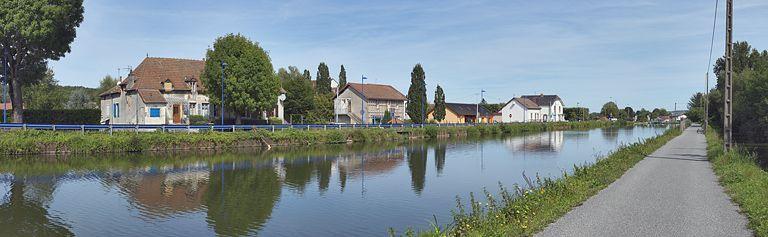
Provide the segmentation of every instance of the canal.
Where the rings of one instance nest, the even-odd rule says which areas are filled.
[[[500,181],[506,186],[523,182],[522,172],[529,176],[558,177],[578,165],[592,162],[623,144],[662,134],[667,127],[636,127],[573,131],[556,131],[517,136],[445,141],[426,141],[392,144],[342,145],[262,151],[248,150],[225,153],[113,154],[87,157],[23,157],[3,158],[0,167],[0,236],[36,235],[41,236],[142,236],[148,233],[155,236],[383,236],[391,226],[401,232],[404,227],[426,228],[436,219],[441,226],[451,222],[450,212],[456,205],[456,195],[465,199],[470,192],[482,192],[484,186],[496,193]]]

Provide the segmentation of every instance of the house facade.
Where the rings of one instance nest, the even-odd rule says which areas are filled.
[[[100,94],[101,124],[189,124],[189,117],[196,115],[207,117],[213,116],[217,110],[210,103],[204,87],[200,78],[205,66],[205,61],[184,59],[147,57],[116,86],[107,91]],[[282,119],[282,101],[286,98],[282,94],[278,99],[276,107],[269,111],[262,112],[264,116],[271,114]]]
[[[363,124],[380,123],[386,111],[389,111],[394,121],[403,121],[406,117],[406,104],[407,98],[399,91],[390,85],[372,84],[347,83],[334,98],[334,112],[339,116],[339,123],[352,124]]]
[[[538,105],[541,109],[541,121],[546,122],[560,122],[565,121],[565,117],[563,111],[564,104],[562,100],[559,96],[555,95],[545,95],[541,94],[539,95],[525,95],[521,97],[532,101]]]
[[[494,123],[493,114],[482,106],[478,106],[477,104],[449,103],[446,103],[445,114],[445,118],[441,121],[435,121],[442,124],[457,123],[478,123],[477,117],[480,117],[479,123]],[[434,120],[434,108],[431,108],[428,114],[428,120]]]
[[[516,97],[518,98],[514,98],[504,105],[500,111],[499,122],[505,123],[520,122],[542,122],[542,110],[540,106],[534,102],[528,99],[520,97]]]

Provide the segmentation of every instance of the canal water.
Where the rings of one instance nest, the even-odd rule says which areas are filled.
[[[426,141],[394,144],[344,145],[262,151],[240,151],[229,153],[178,153],[143,155],[98,155],[90,157],[30,157],[2,158],[0,165],[0,236],[212,236],[384,236],[390,227],[402,231],[404,227],[427,228],[435,219],[440,225],[450,224],[450,212],[456,205],[456,195],[465,199],[470,192],[480,193],[485,186],[492,192],[498,191],[499,181],[506,186],[523,182],[522,173],[531,176],[557,177],[571,170],[574,165],[590,163],[620,146],[663,133],[666,127],[637,127],[575,131],[553,131],[520,136],[457,140]]]

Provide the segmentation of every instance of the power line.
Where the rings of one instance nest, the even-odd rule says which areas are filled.
[[[717,16],[719,4],[719,0],[716,0],[715,6],[713,23],[712,30],[711,41],[709,53],[709,59],[707,65],[707,73],[709,73],[711,69],[712,63],[712,56],[713,52],[714,44],[716,29]]]

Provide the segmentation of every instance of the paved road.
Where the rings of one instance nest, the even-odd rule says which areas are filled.
[[[738,207],[732,203],[719,184],[706,156],[706,141],[703,135],[696,132],[699,127],[692,127],[637,164],[618,180],[588,200],[581,206],[575,208],[536,236],[721,236],[753,236],[752,232],[747,227],[747,218],[738,212]]]

